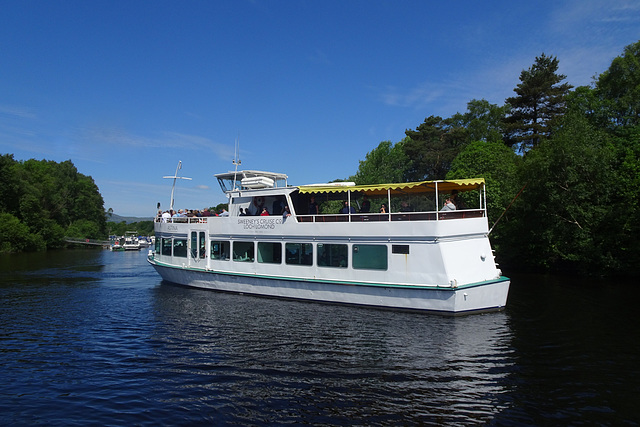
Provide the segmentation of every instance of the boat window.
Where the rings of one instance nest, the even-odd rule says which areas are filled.
[[[172,239],[170,238],[162,238],[162,255],[172,256]]]
[[[187,257],[187,240],[186,238],[182,239],[179,239],[175,238],[173,244],[173,255],[176,257]]]
[[[157,254],[161,253],[161,240],[160,238],[156,238],[154,242],[155,252]]]
[[[191,243],[190,241],[191,257],[193,259],[198,258],[198,244],[197,235],[198,233],[196,231],[192,231],[191,234]]]
[[[243,262],[254,262],[254,242],[246,242],[238,241],[233,243],[233,260]]]
[[[206,254],[206,237],[205,232],[200,232],[199,235],[199,257],[201,258],[205,258]]]
[[[317,262],[318,266],[344,268],[346,268],[348,264],[348,246],[345,244],[323,244],[321,243],[317,245]]]
[[[353,245],[352,250],[352,265],[354,269],[364,269],[387,270],[388,266],[387,247],[386,245]]]
[[[285,249],[286,263],[294,265],[312,265],[313,253],[313,245],[310,243],[285,243]]]
[[[409,245],[392,245],[392,253],[395,254],[409,254]]]
[[[215,241],[211,240],[211,259],[216,260],[229,260],[230,248],[230,242],[226,241]]]
[[[280,264],[282,257],[282,247],[281,243],[277,242],[258,242],[258,251],[257,258],[259,263],[271,263]]]

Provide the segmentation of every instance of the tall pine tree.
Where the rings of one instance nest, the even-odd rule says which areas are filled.
[[[567,83],[561,83],[567,76],[557,74],[559,60],[555,57],[549,57],[543,53],[528,70],[523,70],[520,76],[521,83],[513,90],[518,95],[505,100],[511,107],[511,113],[505,120],[505,126],[507,145],[517,146],[522,153],[538,146],[543,140],[548,139],[552,132],[554,122],[563,115],[565,108],[565,97],[572,87]]]

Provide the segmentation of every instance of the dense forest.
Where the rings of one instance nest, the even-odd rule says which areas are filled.
[[[16,161],[10,154],[0,156],[0,235],[0,253],[26,251],[36,251],[64,247],[64,236],[71,236],[98,239],[106,238],[106,220],[103,200],[98,188],[91,177],[80,174],[70,160],[59,163],[53,161],[39,160]]]
[[[383,141],[361,161],[357,173],[348,179],[360,184],[406,181],[484,177],[487,183],[487,198],[490,226],[501,217],[491,235],[502,269],[514,268],[582,274],[639,275],[635,268],[640,259],[640,41],[626,47],[621,55],[615,58],[608,69],[595,77],[592,86],[572,88],[558,72],[559,58],[541,54],[530,68],[522,71],[514,96],[506,99],[503,106],[491,104],[485,100],[471,100],[466,111],[447,118],[430,116],[414,130],[406,130],[404,139],[398,142]]]

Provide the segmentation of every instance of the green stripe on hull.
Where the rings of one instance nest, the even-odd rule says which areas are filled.
[[[509,278],[502,276],[496,279],[460,285],[454,288],[435,285],[412,285],[394,284],[372,283],[318,279],[297,277],[271,276],[256,274],[252,274],[228,272],[192,267],[176,267],[175,265],[163,263],[156,260],[148,259],[151,264],[174,269],[223,275],[253,278],[259,278],[267,280],[300,281],[326,284],[350,286],[363,286],[391,288],[436,290],[445,291],[454,291],[508,281]]]

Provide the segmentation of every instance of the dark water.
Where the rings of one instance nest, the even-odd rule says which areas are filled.
[[[637,425],[640,420],[640,342],[639,287],[621,284],[539,276],[514,276],[508,306],[505,312],[454,318],[251,297],[183,288],[162,282],[145,260],[146,254],[88,250],[0,257],[0,425],[280,425],[284,424],[339,425]]]

